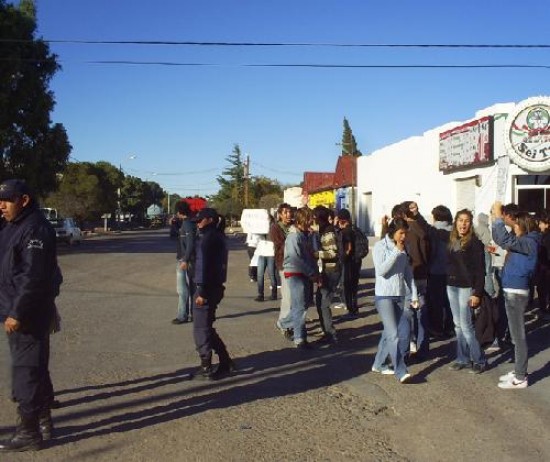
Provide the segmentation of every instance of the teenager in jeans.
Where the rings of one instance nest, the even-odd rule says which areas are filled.
[[[483,372],[486,368],[486,360],[485,355],[476,337],[472,317],[472,310],[479,306],[484,292],[485,272],[485,262],[484,247],[480,240],[475,236],[473,229],[473,216],[471,211],[466,208],[456,213],[450,237],[448,259],[447,286],[447,292],[454,322],[457,341],[456,358],[449,368],[456,371],[471,367],[472,372],[478,374]]]
[[[307,233],[313,221],[311,210],[306,207],[297,210],[294,226],[291,226],[284,245],[283,275],[287,282],[290,290],[290,314],[277,322],[277,328],[284,330],[293,329],[294,335],[293,339],[297,349],[308,349],[305,325],[306,309],[306,291],[309,286],[308,281],[318,282],[319,276],[317,263],[313,255],[313,250],[310,244]]]
[[[524,314],[529,301],[529,287],[536,268],[538,252],[541,238],[538,232],[535,220],[525,212],[518,213],[513,227],[513,233],[507,232],[503,219],[501,202],[495,202],[492,209],[494,219],[492,228],[494,241],[508,252],[502,273],[502,281],[506,311],[508,319],[508,325],[515,352],[515,366],[514,370],[500,377],[499,388],[504,389],[522,389],[528,386],[527,370],[528,362],[528,350],[526,338]]]
[[[386,236],[376,243],[373,250],[373,259],[375,271],[375,305],[383,325],[383,332],[378,346],[378,350],[371,371],[386,374],[394,374],[401,383],[408,381],[411,377],[405,364],[402,341],[399,337],[399,327],[404,308],[406,298],[411,299],[413,308],[418,308],[418,298],[413,278],[412,268],[405,247],[405,242],[409,226],[404,219],[398,218],[389,222]],[[386,364],[388,357],[391,358],[393,369]]]

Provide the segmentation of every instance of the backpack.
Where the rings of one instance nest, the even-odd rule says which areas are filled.
[[[369,251],[369,243],[367,237],[361,229],[354,225],[352,228],[354,233],[354,258],[356,261],[360,261],[368,255]]]

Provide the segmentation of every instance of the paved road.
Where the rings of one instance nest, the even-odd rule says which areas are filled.
[[[531,385],[527,390],[506,392],[496,388],[497,377],[510,369],[505,357],[491,356],[493,368],[480,376],[447,370],[453,348],[449,342],[433,343],[430,361],[410,368],[416,379],[409,385],[398,384],[394,378],[369,372],[381,326],[372,306],[371,262],[365,260],[361,290],[362,315],[358,320],[337,324],[341,341],[337,348],[319,347],[310,352],[297,351],[273,328],[278,309],[275,302],[254,303],[255,287],[247,280],[247,255],[240,239],[230,238],[230,278],[217,325],[239,367],[237,374],[221,382],[208,383],[189,380],[189,373],[197,364],[190,326],[169,324],[176,312],[174,243],[165,230],[133,232],[85,240],[79,248],[60,247],[60,262],[66,279],[58,302],[63,319],[63,331],[52,337],[52,376],[63,407],[53,412],[58,434],[50,446],[35,455],[17,454],[5,460],[154,461],[313,461],[426,460],[550,461],[550,372],[548,342],[550,327],[529,318],[531,351]],[[8,374],[0,375],[0,437],[6,437],[16,416],[7,391]],[[315,339],[319,328],[311,308],[310,336]],[[6,371],[5,342],[1,342],[0,370]]]

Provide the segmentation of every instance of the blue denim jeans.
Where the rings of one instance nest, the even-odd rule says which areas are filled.
[[[264,278],[266,269],[267,269],[271,284],[272,289],[276,294],[277,286],[277,281],[276,272],[275,261],[274,257],[259,256],[258,261],[257,272],[257,276],[258,294],[264,296]]]
[[[193,290],[193,284],[187,270],[182,270],[180,266],[180,262],[176,262],[176,276],[178,299],[178,306],[177,317],[180,321],[187,320],[192,318],[192,308],[191,297]]]
[[[524,315],[529,299],[528,295],[515,294],[504,291],[505,306],[507,315],[510,334],[515,350],[515,375],[518,380],[522,380],[527,376],[528,358],[528,349],[525,330],[525,319]]]
[[[402,343],[402,352],[407,353],[410,348],[410,341],[417,345],[417,354],[420,356],[426,356],[429,351],[429,335],[427,329],[427,311],[426,298],[427,280],[419,280],[415,279],[415,283],[417,287],[418,295],[418,301],[419,305],[417,309],[411,308],[409,299],[406,300],[403,316],[401,320],[399,328],[400,332],[399,336]]]
[[[471,362],[484,365],[486,361],[485,355],[475,335],[475,331],[472,316],[472,309],[469,302],[472,294],[472,289],[453,286],[447,286],[447,292],[455,326],[455,331],[457,339],[457,346],[456,363],[469,364]]]
[[[381,319],[383,326],[383,330],[373,365],[374,368],[379,369],[384,365],[389,355],[391,359],[396,377],[399,381],[408,371],[404,361],[404,354],[398,333],[398,328],[403,313],[404,297],[375,297],[375,306]]]
[[[308,279],[304,276],[293,276],[286,279],[290,293],[290,313],[284,318],[279,320],[279,324],[282,328],[286,329],[290,328],[294,330],[294,343],[298,343],[306,341],[306,331],[305,327],[306,309],[306,291],[308,287]]]

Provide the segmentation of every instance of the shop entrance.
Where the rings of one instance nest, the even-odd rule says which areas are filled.
[[[520,209],[528,212],[537,214],[544,209],[550,209],[550,175],[526,175],[524,176],[516,176],[515,187],[515,203],[517,203]]]

